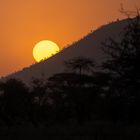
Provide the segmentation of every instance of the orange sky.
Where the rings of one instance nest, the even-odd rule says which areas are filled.
[[[24,67],[32,64],[35,62],[32,55],[32,50],[34,46],[38,41],[42,40],[47,39],[51,40],[55,42],[62,48],[85,35],[92,29],[95,29],[101,25],[109,22],[118,18],[124,18],[119,12],[121,2],[127,10],[128,9],[132,10],[136,7],[140,8],[140,0],[0,0],[0,51],[0,77],[10,73],[18,70]]]

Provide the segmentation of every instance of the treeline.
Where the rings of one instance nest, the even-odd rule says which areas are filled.
[[[97,70],[96,64],[92,60],[88,58],[80,57],[74,58],[63,63],[65,64],[66,70],[65,72],[56,74],[46,80],[41,79],[33,78],[31,83],[32,85],[30,89],[25,86],[21,81],[14,79],[10,79],[5,82],[0,82],[0,125],[5,125],[9,126],[16,125],[22,125],[27,123],[31,123],[37,127],[41,124],[46,125],[50,125],[58,123],[67,123],[72,120],[79,124],[82,124],[87,121],[94,120],[99,120],[110,121],[116,125],[119,121],[123,124],[132,124],[140,122],[140,17],[139,15],[134,19],[128,19],[128,24],[123,31],[122,39],[118,42],[111,38],[104,42],[102,48],[107,56],[106,60],[102,64]]]

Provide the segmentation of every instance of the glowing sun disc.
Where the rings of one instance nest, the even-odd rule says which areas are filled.
[[[38,42],[33,49],[33,56],[36,61],[39,62],[48,58],[52,56],[58,52],[60,51],[60,50],[57,44],[49,40],[44,40],[39,42]]]

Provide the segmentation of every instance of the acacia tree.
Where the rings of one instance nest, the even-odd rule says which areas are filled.
[[[93,82],[93,77],[89,76],[86,72],[88,71],[92,71],[94,66],[94,64],[92,60],[88,58],[82,57],[77,57],[75,58],[74,58],[65,62],[65,65],[66,67],[70,72],[56,74],[48,79],[48,83],[47,85],[51,91],[52,93],[50,94],[52,99],[54,102],[55,110],[59,110],[57,111],[58,113],[54,116],[65,117],[69,117],[72,115],[74,115],[80,124],[81,123],[86,119],[89,118],[90,114],[90,107],[92,106],[91,99],[93,102],[93,98],[90,97],[94,94],[95,96],[95,93],[93,93],[93,88],[95,85]],[[73,73],[73,71],[76,71],[76,73]]]
[[[66,68],[72,71],[76,71],[77,72],[81,75],[82,75],[82,72],[86,71],[84,72],[88,71],[92,71],[94,66],[95,66],[93,61],[89,58],[82,57],[79,57],[72,59],[65,62]]]

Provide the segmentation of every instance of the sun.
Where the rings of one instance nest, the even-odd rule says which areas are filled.
[[[57,44],[49,40],[43,40],[39,42],[34,46],[33,51],[33,56],[36,61],[39,62],[43,60],[47,59],[52,56],[59,52],[60,50]]]

